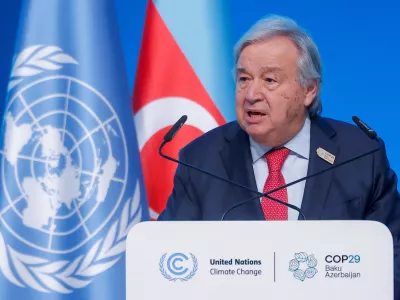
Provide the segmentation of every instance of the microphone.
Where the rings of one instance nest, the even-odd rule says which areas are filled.
[[[371,128],[357,117],[358,116],[353,116],[352,119],[360,129],[372,139],[377,139],[377,133]]]
[[[165,134],[163,144],[165,144],[169,142],[174,138],[176,134],[181,128],[183,126],[187,119],[187,115],[183,115],[172,127],[169,131]]]

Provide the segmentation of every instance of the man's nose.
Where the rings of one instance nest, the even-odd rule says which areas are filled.
[[[263,97],[262,90],[262,83],[257,80],[254,80],[248,87],[245,97],[246,97],[246,100],[253,103],[254,102],[262,101]]]

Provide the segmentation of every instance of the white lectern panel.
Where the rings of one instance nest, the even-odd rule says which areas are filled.
[[[243,222],[239,221],[227,222],[153,222],[138,223],[128,235],[126,256],[127,272],[127,300],[139,300],[220,299],[284,299],[369,300],[393,300],[393,244],[392,237],[388,229],[380,223],[367,221],[327,221]]]

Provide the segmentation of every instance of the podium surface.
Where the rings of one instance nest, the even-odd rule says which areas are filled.
[[[158,222],[151,221],[138,224],[132,228],[127,238],[126,259],[127,300],[177,299],[272,299],[276,300],[287,299],[338,299],[344,300],[364,299],[393,300],[393,241],[390,231],[381,223],[369,221],[266,221],[182,222]]]

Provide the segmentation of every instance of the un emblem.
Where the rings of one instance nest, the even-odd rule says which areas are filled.
[[[183,281],[187,281],[193,277],[196,273],[198,269],[198,263],[196,257],[190,252],[190,257],[183,253],[174,253],[168,256],[165,252],[161,257],[159,263],[159,269],[161,273],[167,280],[172,281],[176,281],[178,280]]]
[[[294,278],[299,279],[297,280],[303,281],[307,278],[313,278],[317,273],[318,272],[316,268],[317,264],[317,261],[314,255],[309,255],[305,252],[295,253],[295,258],[290,261],[289,264],[289,271],[294,273],[293,274]]]
[[[94,277],[108,269],[116,263],[125,249],[125,238],[131,226],[140,221],[141,217],[139,185],[137,181],[132,195],[126,195],[129,161],[124,131],[118,116],[110,102],[95,88],[74,77],[57,74],[47,75],[52,71],[79,64],[76,60],[55,46],[36,45],[24,49],[15,59],[9,86],[10,99],[5,114],[4,141],[1,162],[1,186],[4,196],[0,210],[0,218],[3,228],[0,234],[0,269],[8,280],[18,286],[29,287],[42,292],[69,293],[90,283]]]

